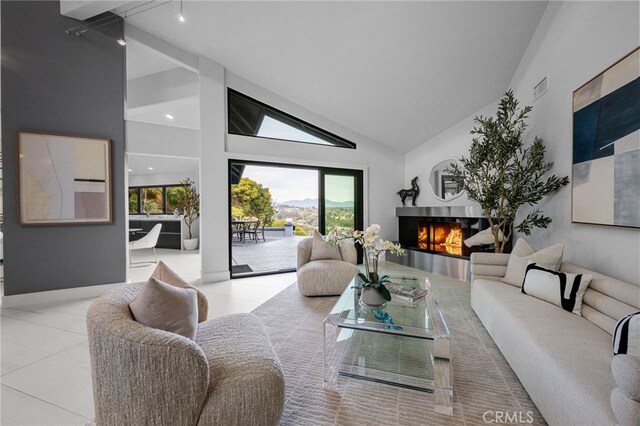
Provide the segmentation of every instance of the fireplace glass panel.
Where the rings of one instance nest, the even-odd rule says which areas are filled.
[[[418,234],[418,245],[419,249],[462,256],[462,244],[463,238],[462,227],[460,223],[426,222],[419,225]]]

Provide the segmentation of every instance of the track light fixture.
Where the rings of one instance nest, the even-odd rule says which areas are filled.
[[[69,28],[65,30],[66,33],[77,37],[81,37],[90,30],[96,29],[113,23],[122,19],[122,23],[129,17],[133,16],[172,2],[174,0],[148,0],[129,8],[125,10],[114,10],[112,14],[97,20],[84,24]],[[117,43],[122,46],[126,46],[127,42],[124,33],[124,25],[122,28],[122,35],[116,39]],[[184,22],[185,18],[182,14],[182,0],[180,3],[180,14],[178,18],[180,22]],[[86,37],[85,40],[89,41]]]
[[[184,23],[186,19],[183,13],[183,2],[184,1],[180,0],[180,10],[178,16],[178,20],[180,23]]]

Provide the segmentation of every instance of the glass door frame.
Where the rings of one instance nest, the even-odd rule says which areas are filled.
[[[232,250],[233,234],[230,226],[232,218],[232,194],[231,190],[232,180],[232,165],[237,164],[246,166],[250,165],[268,167],[314,170],[318,172],[318,230],[325,236],[325,219],[324,210],[325,206],[324,193],[325,189],[324,178],[327,175],[353,176],[355,183],[355,194],[354,213],[356,224],[356,229],[363,229],[364,219],[364,172],[360,169],[355,169],[328,167],[287,163],[270,162],[249,160],[235,159],[228,159],[228,207],[227,226],[228,230],[229,266],[230,279],[232,279],[292,272],[296,271],[295,266],[291,269],[272,271],[249,273],[234,277],[232,270],[233,263],[232,254]],[[358,262],[361,262],[361,250],[358,250]],[[357,244],[355,248],[359,248]]]
[[[355,219],[354,228],[362,230],[364,222],[363,181],[363,170],[331,168],[318,168],[319,174],[319,203],[318,207],[319,213],[318,224],[319,232],[324,235],[328,234],[326,228],[325,206],[326,201],[325,192],[325,177],[329,175],[336,176],[346,176],[354,178],[354,217]]]

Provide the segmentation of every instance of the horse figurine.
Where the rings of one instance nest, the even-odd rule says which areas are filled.
[[[405,202],[407,197],[412,196],[412,206],[416,206],[416,199],[420,193],[420,189],[417,183],[419,177],[415,176],[411,181],[411,189],[403,189],[397,192],[401,199],[403,207],[406,206]]]

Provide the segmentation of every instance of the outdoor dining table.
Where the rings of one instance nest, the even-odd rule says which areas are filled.
[[[232,233],[234,230],[234,228],[238,230],[233,233],[239,233],[240,237],[239,236],[240,241],[244,241],[244,230],[253,225],[259,222],[259,220],[240,220],[232,219],[231,221]],[[240,232],[240,227],[242,231]]]

